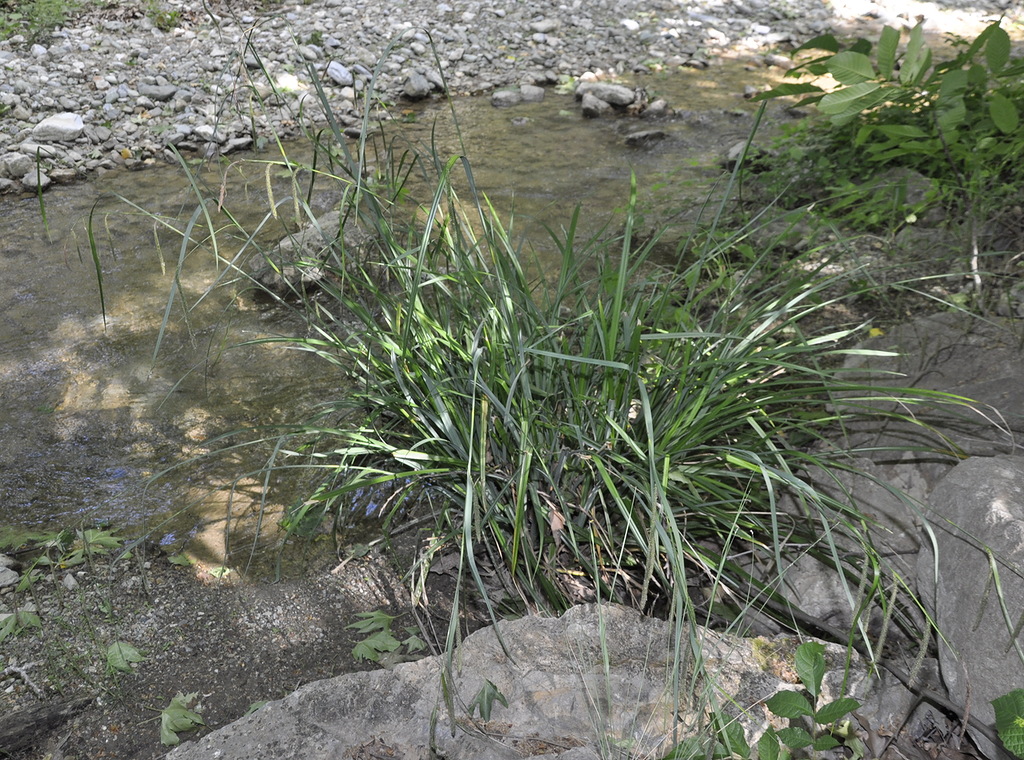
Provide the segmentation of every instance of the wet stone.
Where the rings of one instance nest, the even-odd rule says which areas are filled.
[[[403,87],[403,94],[408,98],[412,100],[417,100],[425,98],[432,92],[433,86],[429,80],[421,73],[414,71],[408,74]]]
[[[524,102],[539,102],[543,101],[545,94],[544,88],[535,85],[527,84],[520,85],[520,93],[521,97]]]
[[[7,567],[0,567],[0,589],[9,587],[14,585],[19,582],[20,577],[17,572]]]
[[[508,107],[516,105],[522,102],[523,98],[520,92],[516,90],[498,90],[493,93],[491,99],[491,104],[496,107]]]
[[[612,107],[609,103],[594,96],[589,93],[584,93],[581,100],[582,113],[585,118],[596,118],[604,115],[612,111]]]
[[[581,82],[576,89],[576,96],[580,98],[588,95],[615,106],[627,106],[634,102],[636,95],[633,89],[620,85],[603,82]]]

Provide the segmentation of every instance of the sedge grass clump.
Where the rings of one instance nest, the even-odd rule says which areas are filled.
[[[916,404],[937,400],[937,393],[859,385],[837,372],[859,328],[834,326],[828,309],[850,286],[808,255],[792,261],[745,244],[749,229],[725,234],[714,224],[690,240],[678,266],[657,266],[650,255],[658,237],[634,241],[635,186],[621,234],[580,235],[580,210],[551,239],[558,253],[544,277],[530,275],[521,246],[475,186],[467,159],[440,159],[377,163],[376,185],[367,181],[369,137],[350,150],[317,79],[312,79],[329,126],[311,138],[322,163],[302,168],[285,159],[277,168],[311,178],[308,190],[291,196],[296,217],[315,218],[308,203],[315,182],[342,197],[340,229],[324,230],[321,251],[304,251],[298,270],[316,269],[317,294],[296,286],[292,299],[270,296],[301,311],[309,327],[304,337],[276,339],[320,356],[339,371],[338,393],[315,419],[293,426],[276,442],[271,469],[292,466],[314,470],[320,486],[288,514],[287,523],[304,531],[327,515],[344,513],[355,495],[380,487],[388,531],[399,526],[414,504],[429,510],[435,525],[412,570],[416,589],[438,557],[458,556],[459,590],[471,581],[489,608],[500,598],[516,609],[561,609],[580,600],[617,600],[685,622],[740,618],[752,610],[788,614],[778,590],[785,569],[796,556],[813,555],[841,579],[854,622],[866,636],[866,613],[876,601],[890,621],[903,583],[873,544],[866,516],[854,505],[816,486],[812,473],[851,469],[851,452],[835,442],[843,424],[863,416],[908,418]],[[412,227],[397,212],[414,166],[434,169],[431,198]],[[350,223],[372,233],[374,243],[352,253],[342,233]],[[247,278],[240,259],[257,245],[255,234],[243,234],[243,248],[227,269]],[[880,392],[896,403],[885,408],[875,403]],[[368,135],[369,96],[361,134]]]
[[[820,444],[848,418],[886,413],[861,401],[880,391],[844,382],[836,371],[857,328],[823,327],[841,278],[799,261],[780,262],[767,250],[738,268],[733,250],[745,233],[696,235],[697,249],[676,269],[655,266],[649,253],[656,240],[635,244],[629,214],[621,236],[577,237],[579,211],[560,234],[552,234],[559,261],[551,277],[530,277],[521,250],[485,199],[474,193],[468,162],[453,159],[439,168],[434,196],[420,231],[408,236],[381,214],[371,220],[379,235],[379,261],[356,262],[327,252],[322,296],[309,302],[315,337],[298,341],[300,348],[322,354],[345,374],[338,400],[322,418],[300,429],[306,443],[292,450],[323,471],[323,485],[298,512],[341,511],[355,491],[387,483],[398,490],[389,502],[394,518],[412,501],[433,504],[436,527],[417,564],[423,574],[438,556],[457,552],[465,577],[474,579],[486,599],[511,598],[530,608],[560,609],[578,601],[610,599],[694,619],[701,598],[717,600],[737,615],[776,601],[778,576],[753,576],[748,569],[761,564],[782,573],[794,554],[812,554],[840,575],[853,610],[866,608],[863,590],[894,587],[884,560],[874,548],[864,514],[818,489],[806,473],[850,468],[849,452]],[[465,171],[468,199],[454,190],[455,172]],[[924,393],[905,391],[902,408],[926,400]]]

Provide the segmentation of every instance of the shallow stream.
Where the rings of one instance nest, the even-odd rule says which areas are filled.
[[[0,278],[5,284],[0,320],[0,528],[47,530],[106,522],[125,534],[147,532],[166,544],[199,534],[212,562],[234,522],[257,514],[268,485],[261,470],[270,448],[241,449],[219,457],[200,457],[218,444],[210,439],[235,429],[293,421],[333,394],[334,375],[307,355],[278,347],[237,344],[257,337],[302,330],[300,322],[225,288],[196,303],[220,273],[212,255],[190,255],[181,273],[180,287],[191,307],[187,317],[176,298],[154,358],[174,280],[180,237],[196,206],[192,187],[180,167],[162,166],[52,189],[45,196],[45,225],[35,197],[0,198],[5,233],[0,244]],[[683,114],[671,121],[650,122],[632,118],[582,120],[572,97],[550,91],[543,102],[496,110],[486,97],[456,101],[454,111],[477,184],[502,214],[515,209],[517,228],[544,249],[544,224],[558,230],[578,205],[589,232],[595,233],[627,204],[631,172],[642,189],[661,184],[671,203],[698,205],[723,151],[748,134],[756,106],[740,97],[744,84],[760,84],[769,73],[733,65],[646,79],[643,85]],[[225,179],[224,205],[252,229],[268,208],[264,169],[240,165],[245,156],[231,155],[201,175],[214,199]],[[412,123],[390,122],[387,135],[449,156],[461,152],[448,105],[436,104],[408,111]],[[101,259],[104,315],[86,229],[91,218]],[[627,135],[652,128],[666,134],[640,146],[628,145]],[[268,498],[287,502],[299,497],[299,486],[285,483]],[[159,221],[132,208],[124,199],[159,217]]]

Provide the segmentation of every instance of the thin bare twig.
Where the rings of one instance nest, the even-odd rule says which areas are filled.
[[[27,671],[40,663],[32,662],[23,666],[11,665],[0,672],[0,680],[15,675],[19,676],[32,691],[41,699],[44,697],[42,690],[34,683],[28,675]]]

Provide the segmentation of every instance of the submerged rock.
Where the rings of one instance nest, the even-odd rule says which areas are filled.
[[[350,219],[343,224],[340,211],[334,210],[318,218],[315,222],[282,239],[266,256],[255,258],[249,265],[249,275],[258,286],[270,293],[280,297],[303,295],[316,288],[325,279],[329,268],[346,268],[351,260],[363,260],[372,238]]]
[[[611,112],[613,110],[611,105],[605,101],[594,96],[589,93],[585,93],[582,97],[581,107],[582,115],[587,118],[596,118]]]
[[[491,104],[496,107],[510,107],[519,104],[523,99],[519,91],[510,89],[502,89],[494,92],[491,97]]]

